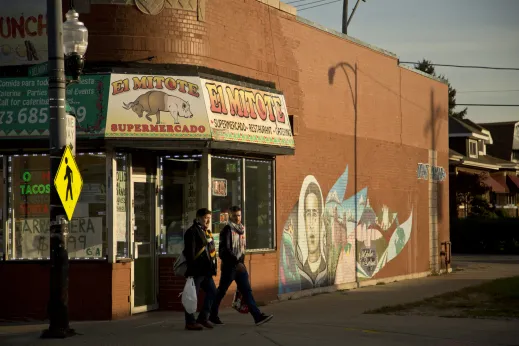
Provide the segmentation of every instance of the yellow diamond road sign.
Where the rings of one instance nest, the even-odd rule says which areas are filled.
[[[56,175],[54,180],[54,184],[66,212],[69,221],[71,219],[77,202],[82,189],[83,181],[77,165],[69,146],[66,146]]]

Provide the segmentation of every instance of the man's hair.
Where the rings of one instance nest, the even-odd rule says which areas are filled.
[[[304,198],[304,209],[306,209],[306,199],[309,194],[312,193],[315,195],[318,201],[318,209],[320,213],[322,213],[323,205],[322,206],[323,202],[321,196],[322,196],[319,189],[318,185],[312,182],[307,187]]]
[[[206,208],[202,208],[198,210],[197,209],[196,217],[198,218],[203,217],[209,214],[212,214],[211,210],[210,210]]]
[[[237,206],[232,206],[230,210],[232,212],[230,213],[235,213],[242,210],[241,207]]]

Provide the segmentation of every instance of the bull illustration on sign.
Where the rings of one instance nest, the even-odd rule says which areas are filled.
[[[175,124],[179,124],[179,117],[188,118],[192,118],[193,114],[190,109],[189,102],[175,96],[173,96],[161,91],[149,91],[144,94],[140,95],[136,100],[127,104],[123,102],[123,109],[130,109],[136,113],[141,119],[146,111],[147,114],[145,116],[148,121],[152,122],[151,116],[155,114],[157,119],[156,124],[160,124],[160,112],[169,112],[174,120]]]

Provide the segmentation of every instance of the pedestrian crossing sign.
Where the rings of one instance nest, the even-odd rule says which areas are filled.
[[[54,184],[66,213],[69,221],[71,220],[83,185],[83,181],[77,165],[69,146],[65,146],[65,150],[62,157],[59,167],[54,180]]]

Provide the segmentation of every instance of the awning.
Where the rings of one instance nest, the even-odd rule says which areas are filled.
[[[510,186],[515,190],[519,190],[519,177],[514,175],[507,175],[508,179],[509,186]]]
[[[496,193],[507,193],[506,182],[504,186],[499,180],[505,180],[504,179],[506,177],[502,176],[503,179],[500,179],[501,177],[497,176],[493,177],[489,176],[486,176],[482,181],[484,184],[491,188],[492,191]]]

